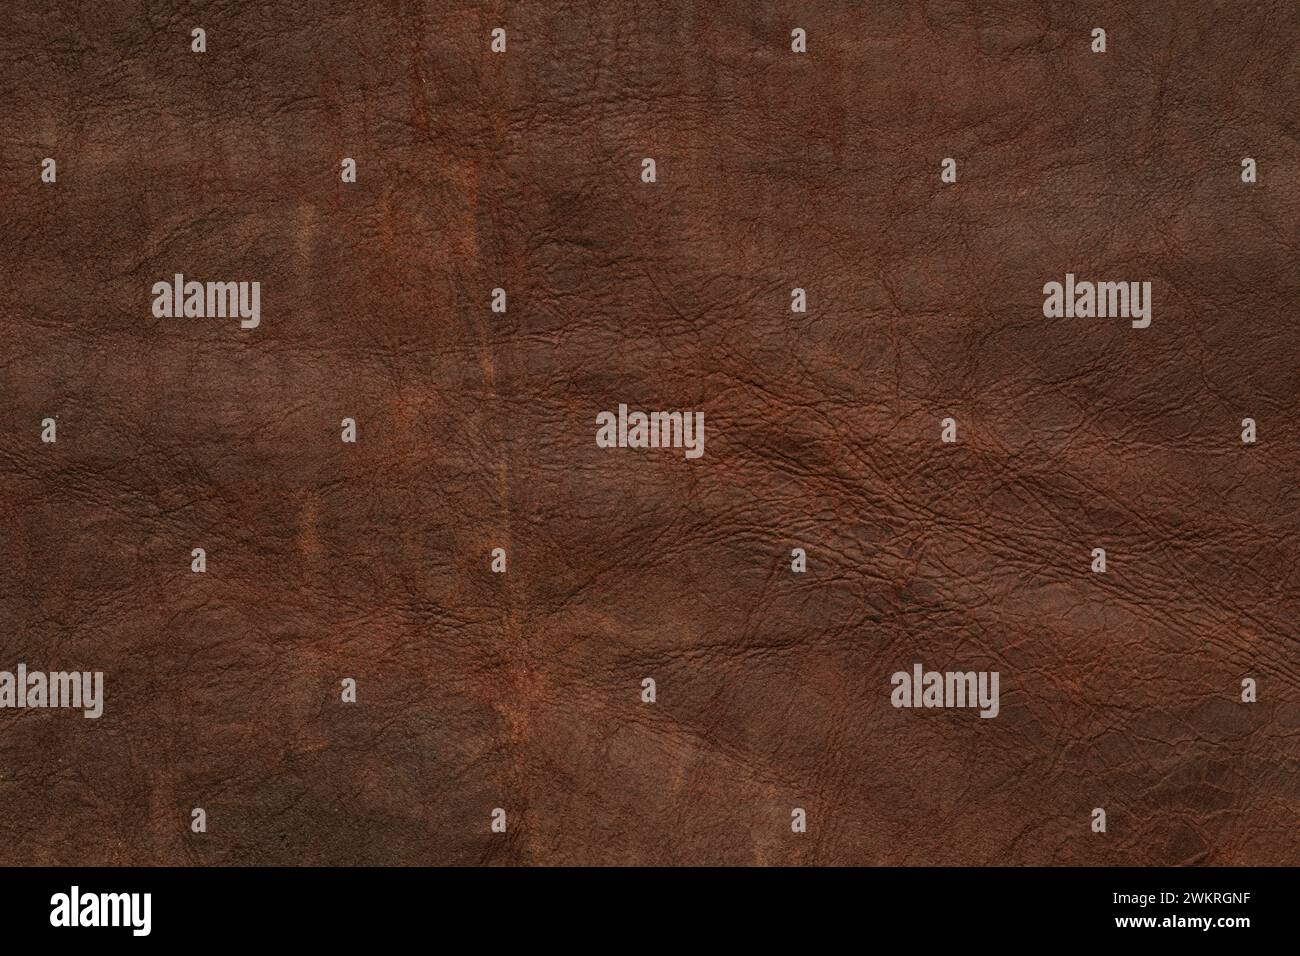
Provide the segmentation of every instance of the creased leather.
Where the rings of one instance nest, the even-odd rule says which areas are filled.
[[[1294,3],[666,3],[15,4],[0,40],[0,322],[0,665],[105,671],[105,715],[0,710],[0,864],[1290,864],[1300,856],[1300,572],[1297,79],[1300,16]],[[1002,673],[1001,714],[892,709],[889,676],[914,664]],[[1154,322],[1042,318],[1042,284],[1065,275],[1153,281]],[[706,413],[706,455],[596,447],[594,415],[619,405]],[[150,284],[173,276],[262,282],[262,323],[152,317]],[[1107,548],[1108,573],[1089,573],[1091,548]],[[1240,703],[1241,678],[1258,680],[1259,703]],[[808,30],[808,54],[790,53],[791,28]],[[1092,27],[1108,29],[1107,53],[1088,51]],[[39,442],[44,417],[58,418],[58,444]],[[808,550],[807,574],[789,572],[791,548]],[[1258,444],[1240,443],[1242,418],[1258,420]],[[940,183],[942,158],[958,159],[958,183]],[[1107,808],[1108,833],[1089,832],[1092,808]],[[208,573],[190,573],[191,548],[207,549]],[[39,182],[44,156],[58,159],[57,184]],[[1240,182],[1243,156],[1258,160],[1259,182]],[[357,444],[339,442],[342,418],[357,419]],[[507,549],[507,574],[489,572],[492,548]],[[946,416],[959,422],[956,446],[938,440]],[[808,833],[791,833],[791,808],[807,809]],[[488,50],[494,26],[509,31],[504,55]],[[340,182],[341,158],[357,159],[358,182]],[[207,810],[208,833],[190,832],[191,808]],[[789,311],[793,287],[807,289],[808,313]],[[207,30],[207,53],[189,52],[193,26]],[[358,681],[358,703],[340,702],[342,678]],[[658,182],[639,181],[642,158],[656,158]],[[508,313],[488,309],[495,287],[508,290]],[[507,833],[489,831],[494,807],[507,809]],[[639,701],[645,676],[657,680],[657,702]]]

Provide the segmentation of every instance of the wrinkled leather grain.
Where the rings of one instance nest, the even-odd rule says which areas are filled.
[[[107,700],[99,721],[62,711],[0,711],[0,864],[1289,864],[1300,858],[1300,573],[1297,76],[1300,18],[1294,3],[748,3],[658,3],[16,4],[0,42],[0,491],[0,665],[104,670]],[[706,413],[706,456],[596,448],[594,415],[619,405]],[[888,678],[914,664],[1001,672],[1001,714],[893,709]],[[262,324],[152,317],[150,285],[173,275],[262,282]],[[1153,282],[1153,322],[1042,318],[1042,285],[1065,274]],[[939,443],[940,418],[957,419],[959,443]],[[42,157],[58,159],[58,184],[38,181]],[[789,573],[791,548],[807,548],[808,573]],[[1091,548],[1107,548],[1108,573],[1089,573]],[[1259,703],[1240,703],[1241,678],[1258,680]],[[58,444],[39,442],[44,417],[58,417]],[[489,573],[491,548],[507,549],[508,573]],[[1092,27],[1108,29],[1107,53],[1088,51]],[[790,808],[807,808],[808,833],[791,833]],[[1258,420],[1259,443],[1240,443],[1242,418]],[[789,52],[794,26],[808,30],[808,54]],[[941,184],[939,162],[957,158],[959,182]],[[488,310],[492,288],[508,290],[508,314]],[[207,54],[189,52],[191,27],[207,30]],[[191,548],[207,549],[208,573],[190,573]],[[358,443],[339,442],[342,418],[358,420]],[[507,53],[488,51],[494,26],[508,29]],[[1259,182],[1240,182],[1243,156],[1258,160]],[[508,833],[489,832],[492,808],[507,809]],[[1107,808],[1108,833],[1089,831],[1092,808]],[[641,158],[657,159],[658,183],[640,182]],[[790,312],[791,288],[807,289],[808,313]],[[343,677],[358,680],[358,703],[340,703]],[[190,832],[190,808],[202,806],[209,832]],[[345,156],[358,160],[356,184],[338,177]],[[657,680],[657,703],[639,701],[645,676]]]

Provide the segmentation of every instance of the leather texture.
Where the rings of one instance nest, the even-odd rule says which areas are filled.
[[[1183,4],[966,2],[286,3],[16,3],[0,41],[0,322],[0,666],[105,671],[105,714],[0,710],[0,864],[1295,864],[1300,856],[1300,494],[1298,8],[1291,0]],[[893,709],[889,675],[914,665],[1001,673],[1001,714]],[[594,415],[619,406],[705,412],[706,455],[596,447]],[[261,281],[261,327],[244,332],[233,319],[154,319],[150,286],[179,272],[198,280]],[[1042,286],[1065,276],[1153,282],[1153,321],[1043,318]],[[43,418],[57,417],[58,444],[40,443]],[[58,160],[57,184],[39,181],[44,156]],[[208,573],[190,573],[193,547],[207,549]],[[207,810],[208,833],[191,833],[191,808]],[[508,313],[489,311],[493,288],[508,290]],[[940,443],[940,419],[952,416],[959,442]],[[1258,443],[1241,443],[1242,418],[1258,421]],[[957,159],[958,182],[940,182],[942,158]],[[358,442],[340,442],[342,418],[357,419]],[[1240,702],[1244,677],[1258,680],[1258,703]],[[357,159],[357,183],[340,182],[342,158]],[[791,53],[792,28],[807,30],[808,53]],[[807,290],[807,314],[790,312],[793,287]],[[507,549],[507,573],[489,572],[494,547]],[[1241,158],[1258,161],[1258,182],[1241,182]],[[808,833],[790,832],[794,807],[807,809]],[[1107,52],[1089,51],[1092,28],[1107,29]],[[194,26],[207,30],[207,53],[189,51]],[[495,26],[508,30],[505,54],[488,49]],[[1094,807],[1107,809],[1107,833],[1090,832]],[[642,158],[657,160],[657,183],[640,181]],[[357,704],[340,702],[345,677],[358,681]],[[657,702],[641,703],[642,678],[657,680]],[[807,573],[789,571],[794,547],[808,553]],[[1107,573],[1089,571],[1094,547],[1108,553]]]

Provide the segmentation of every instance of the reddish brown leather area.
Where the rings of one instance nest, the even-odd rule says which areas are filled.
[[[0,42],[0,668],[104,671],[105,713],[96,721],[67,710],[0,709],[0,864],[1289,864],[1300,858],[1300,599],[1298,7],[1290,0],[1231,3],[916,2],[290,3],[15,3]],[[1001,673],[1001,713],[892,708],[890,675],[914,665]],[[706,454],[596,447],[595,414],[619,406],[704,412]],[[179,272],[199,280],[259,280],[262,322],[152,316],[150,286]],[[1043,317],[1043,285],[1065,276],[1152,282],[1152,321]],[[807,573],[790,572],[791,548],[807,549]],[[206,29],[207,53],[191,53],[191,28]],[[958,422],[957,444],[940,443],[944,417]],[[40,181],[42,158],[57,159],[57,183]],[[1107,29],[1107,52],[1090,52],[1092,28]],[[958,182],[940,182],[943,158],[957,159]],[[356,158],[357,183],[340,181],[342,158]],[[807,30],[807,54],[790,51],[793,28]],[[791,832],[791,809],[807,810],[807,833]],[[1258,182],[1242,183],[1242,158],[1257,160]],[[488,308],[495,287],[508,291],[506,314]]]

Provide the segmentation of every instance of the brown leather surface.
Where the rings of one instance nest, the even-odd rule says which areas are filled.
[[[661,3],[15,4],[0,41],[0,666],[105,671],[105,714],[0,710],[0,863],[403,864],[1288,864],[1300,860],[1300,428],[1297,111],[1300,16],[1294,3]],[[914,664],[1001,672],[1001,714],[893,709],[888,678]],[[594,414],[619,405],[706,413],[706,455],[596,448]],[[1154,283],[1153,323],[1042,317],[1042,285],[1066,274]],[[262,282],[262,323],[152,317],[150,286],[174,275]],[[807,548],[808,573],[789,572],[790,548]],[[939,443],[944,416],[958,420],[959,444]],[[489,573],[491,548],[507,548],[508,573]],[[509,30],[505,55],[487,49],[493,26]],[[58,444],[39,442],[44,417],[58,417]],[[342,157],[357,158],[358,183],[339,182]],[[1091,548],[1107,548],[1107,574],[1089,572]],[[807,808],[808,833],[791,833],[790,808]],[[808,290],[808,313],[790,312],[790,288]],[[358,680],[358,704],[340,702],[341,678]],[[206,28],[208,53],[190,53],[191,27]],[[1241,444],[1242,418],[1258,420],[1259,443]],[[190,573],[191,548],[207,549],[208,573]],[[790,53],[793,27],[808,30],[808,54]],[[58,159],[57,184],[39,182],[44,156]],[[508,314],[488,311],[496,286],[509,291]],[[1240,702],[1241,678],[1258,680],[1259,702]],[[339,442],[342,418],[358,420],[358,443]],[[489,832],[492,808],[508,810],[508,833]],[[1088,50],[1094,26],[1109,31],[1106,54]],[[945,156],[958,159],[958,183],[939,182]],[[657,159],[658,182],[640,182],[641,158]],[[1092,808],[1107,808],[1107,833],[1090,832]],[[1241,183],[1244,156],[1258,160],[1258,183]],[[202,806],[209,832],[191,833],[190,808]],[[644,676],[657,679],[657,703],[639,701]]]

